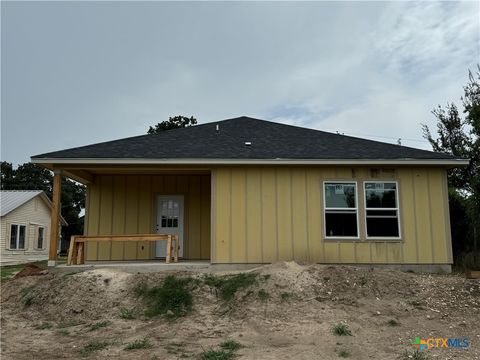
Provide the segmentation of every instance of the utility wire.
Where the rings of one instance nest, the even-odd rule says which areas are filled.
[[[398,137],[393,137],[377,135],[367,134],[353,133],[349,133],[346,135],[357,136],[364,136],[378,138],[390,139],[397,140],[400,138]],[[405,138],[401,137],[401,140],[417,142],[426,143],[430,143],[426,140],[417,139],[409,138]]]

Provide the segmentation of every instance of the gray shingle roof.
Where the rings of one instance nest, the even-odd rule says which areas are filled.
[[[144,135],[32,156],[32,160],[53,159],[230,159],[234,160],[243,159],[288,159],[292,160],[299,159],[327,160],[340,159],[363,160],[402,160],[406,159],[421,160],[452,160],[456,158],[450,155],[353,137],[246,117],[239,117],[190,127],[170,130],[152,135]],[[251,142],[250,146],[245,145],[245,142]],[[216,131],[217,124],[220,129]]]

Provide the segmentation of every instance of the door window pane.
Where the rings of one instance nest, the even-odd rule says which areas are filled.
[[[179,225],[180,205],[178,201],[170,200],[166,200],[161,202],[161,212],[162,216],[161,221],[161,226],[165,228],[177,228]]]

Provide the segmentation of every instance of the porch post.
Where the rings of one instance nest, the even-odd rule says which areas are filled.
[[[62,175],[61,170],[55,169],[54,174],[52,196],[51,222],[50,233],[50,242],[48,262],[48,266],[56,266],[57,256],[57,252],[59,233],[60,218],[61,204],[61,187]]]

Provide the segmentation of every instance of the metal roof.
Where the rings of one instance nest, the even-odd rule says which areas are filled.
[[[2,190],[0,193],[0,216],[4,216],[17,208],[40,194],[44,191],[38,190],[23,190],[19,191],[13,190]]]
[[[40,196],[50,209],[52,205],[51,202],[46,195],[42,190],[0,190],[0,216],[4,216],[11,212],[35,197]],[[63,225],[68,225],[64,218],[60,215],[60,220]]]

